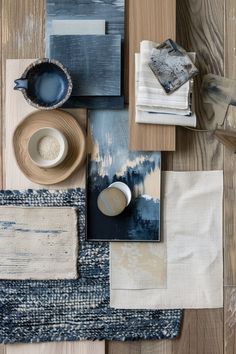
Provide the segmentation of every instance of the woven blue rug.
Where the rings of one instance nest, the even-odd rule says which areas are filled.
[[[153,311],[141,310],[117,310],[109,308],[109,247],[108,243],[89,242],[85,241],[85,191],[78,189],[52,192],[45,190],[36,191],[30,190],[22,192],[18,191],[0,191],[0,205],[35,206],[43,206],[47,207],[54,206],[72,206],[78,208],[78,219],[80,240],[79,249],[79,280],[55,281],[0,281],[0,343],[29,342],[87,340],[119,340],[156,339],[167,339],[174,338],[179,335],[182,317],[182,310],[157,310]]]

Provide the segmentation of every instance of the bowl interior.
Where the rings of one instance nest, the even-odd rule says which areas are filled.
[[[66,139],[62,133],[56,129],[52,128],[43,128],[36,131],[30,138],[28,144],[28,152],[31,159],[35,164],[41,167],[52,167],[56,166],[63,161],[66,155],[68,147]]]
[[[51,107],[57,104],[65,98],[68,92],[69,85],[66,73],[60,67],[55,64],[51,62],[43,62],[31,68],[27,75],[28,83],[27,95],[31,101],[43,107]]]

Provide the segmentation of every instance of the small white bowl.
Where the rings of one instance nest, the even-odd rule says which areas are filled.
[[[28,142],[28,152],[31,159],[37,166],[44,168],[52,168],[59,165],[65,158],[67,154],[68,150],[68,143],[64,135],[58,130],[54,128],[42,128],[38,130],[30,137],[30,138]],[[48,136],[54,138],[58,141],[59,145],[59,152],[56,158],[54,159],[45,159],[40,155],[38,146],[41,139]]]
[[[111,187],[116,188],[123,192],[126,197],[127,203],[127,207],[130,204],[132,196],[131,191],[127,184],[126,184],[122,182],[115,182],[110,185],[109,185],[108,189],[109,188]]]

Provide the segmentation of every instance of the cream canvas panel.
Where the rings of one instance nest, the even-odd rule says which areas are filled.
[[[137,271],[134,266],[121,281],[120,273],[120,267],[113,268],[113,259],[118,257],[115,247],[111,246],[111,280],[118,278],[120,280],[119,289],[114,289],[111,281],[111,295],[110,299],[111,307],[129,309],[139,309],[216,308],[223,307],[223,249],[222,232],[223,192],[223,171],[204,171],[199,172],[164,172],[162,177],[163,185],[163,235],[167,250],[167,289],[134,289],[128,284],[134,280],[127,278]],[[139,282],[142,283],[143,273],[137,272],[136,277],[140,276]]]
[[[0,207],[0,279],[35,279],[39,280],[60,279],[77,279],[78,236],[77,238],[77,216],[74,208],[22,207]]]

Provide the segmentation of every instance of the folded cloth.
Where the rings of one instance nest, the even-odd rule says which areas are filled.
[[[10,279],[14,280],[35,279],[41,280],[60,279],[77,279],[78,238],[76,209],[71,208],[54,208],[36,207],[32,208],[28,207],[0,207],[0,279]]]
[[[196,127],[197,121],[195,112],[194,102],[194,98],[192,94],[193,99],[192,100],[192,105],[191,110],[186,111],[187,115],[179,114],[178,110],[170,110],[170,113],[164,113],[158,112],[152,111],[152,107],[146,107],[148,106],[136,108],[136,114],[135,119],[136,123],[152,124],[171,125],[187,126]],[[135,56],[135,74],[136,86],[135,84],[136,94],[137,94],[139,85],[139,76],[140,58],[140,54],[136,53]],[[135,99],[137,100],[137,95]]]
[[[166,282],[161,289],[153,281],[153,289],[150,282],[141,288],[136,286],[142,284],[143,278],[152,280],[146,273],[148,269],[143,267],[143,271],[137,270],[135,259],[135,253],[139,254],[139,263],[144,262],[140,259],[142,252],[142,244],[134,243],[132,245],[125,243],[121,245],[123,254],[125,252],[124,248],[131,247],[133,260],[129,262],[126,270],[120,265],[113,267],[113,262],[118,256],[117,251],[121,256],[121,250],[112,242],[110,255],[111,263],[110,305],[114,308],[132,309],[201,308],[218,308],[223,306],[223,276],[222,211],[223,187],[223,171],[206,171],[204,172],[165,172],[162,177],[163,187],[163,243],[167,245],[166,259],[167,267]],[[153,252],[154,248],[157,254],[162,251],[157,247],[163,248],[163,245],[154,244],[152,252],[144,252],[143,257],[154,258]],[[113,284],[114,279],[119,279],[119,283]],[[122,279],[119,271],[126,274]]]
[[[162,112],[171,113],[170,109],[176,110],[176,109],[185,111],[182,114],[188,114],[189,110],[189,104],[190,82],[188,82],[182,86],[172,94],[168,95],[164,90],[152,71],[149,66],[150,58],[152,49],[156,47],[157,43],[149,41],[142,41],[140,45],[140,64],[139,85],[137,93],[137,98],[136,102],[137,108],[141,108],[147,106],[160,111],[160,107],[162,110]],[[163,111],[165,109],[167,111]]]

